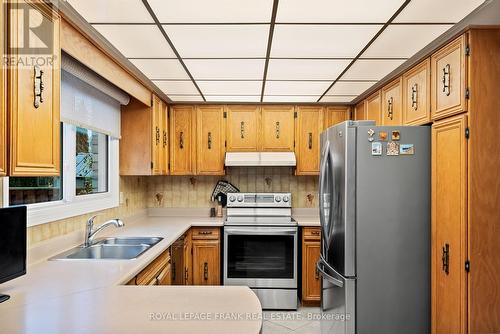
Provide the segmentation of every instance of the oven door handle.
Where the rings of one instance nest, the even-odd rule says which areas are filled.
[[[229,228],[225,227],[224,230],[226,234],[231,235],[293,235],[297,234],[297,228],[261,228],[263,229],[255,228]]]

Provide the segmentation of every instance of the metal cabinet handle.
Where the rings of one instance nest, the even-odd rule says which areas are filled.
[[[243,121],[241,121],[240,126],[240,135],[241,139],[244,139],[244,134],[245,128],[244,130],[245,122]]]
[[[442,79],[443,89],[442,91],[447,95],[445,96],[449,96],[451,92],[450,88],[450,84],[451,68],[450,64],[446,64],[444,68],[442,69],[443,73]]]
[[[311,234],[314,235],[319,235],[320,232],[318,231],[311,231]]]
[[[176,277],[176,264],[174,261],[172,264],[172,274],[171,272],[172,277],[172,281],[175,281]]]
[[[211,132],[208,132],[208,149],[210,150],[212,147],[212,136]]]
[[[34,94],[34,106],[35,108],[39,108],[40,104],[44,102],[42,92],[43,94],[44,89],[43,76],[44,72],[40,68],[38,65],[34,66],[34,84],[33,88]]]
[[[311,149],[312,149],[313,142],[312,133],[313,132],[309,132],[308,135],[308,148]]]
[[[319,271],[317,266],[316,265],[315,272],[315,279],[318,280],[319,280]]]
[[[206,262],[204,262],[204,280],[208,280],[208,263]]]
[[[418,108],[418,85],[416,82],[412,87],[411,97],[412,103],[412,108],[416,111]]]
[[[157,146],[159,145],[160,141],[160,130],[158,126],[154,127],[156,128],[156,132],[155,141]]]
[[[167,143],[167,133],[164,129],[163,131],[163,147],[166,147]]]
[[[391,120],[393,120],[393,97],[390,97],[388,100],[387,112],[388,111],[387,117]]]
[[[279,139],[280,137],[280,122],[278,122],[280,121],[276,122],[276,138]]]
[[[185,268],[185,273],[184,276],[186,285],[187,284],[188,278],[188,270],[189,269]]]
[[[183,149],[184,147],[184,135],[182,131],[181,130],[179,137],[179,145],[180,149]]]
[[[446,274],[447,276],[449,273],[449,245],[447,242],[442,248],[442,269]]]
[[[214,232],[210,231],[200,231],[199,234],[204,235],[210,235]]]

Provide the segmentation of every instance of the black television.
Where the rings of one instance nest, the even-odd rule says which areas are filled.
[[[14,206],[0,209],[0,284],[26,274],[27,239],[27,211],[26,206]],[[0,294],[0,303],[9,299],[9,296]]]

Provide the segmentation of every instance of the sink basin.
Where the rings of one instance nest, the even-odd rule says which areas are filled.
[[[100,260],[104,259],[123,260],[128,260],[136,258],[149,249],[151,246],[143,244],[144,245],[116,245],[96,244],[89,247],[77,247],[51,258],[51,260],[63,260],[86,259]]]
[[[156,237],[117,237],[113,238],[108,238],[102,239],[97,241],[96,244],[101,245],[99,244],[106,245],[145,245],[152,246],[156,244],[162,240],[164,238]]]

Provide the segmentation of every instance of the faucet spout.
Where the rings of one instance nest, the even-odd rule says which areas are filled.
[[[87,221],[85,238],[84,247],[88,247],[92,245],[95,235],[104,229],[110,226],[114,226],[118,228],[124,226],[124,225],[123,221],[117,218],[115,219],[110,220],[104,223],[95,229],[93,227],[94,220],[97,216],[93,216]]]

